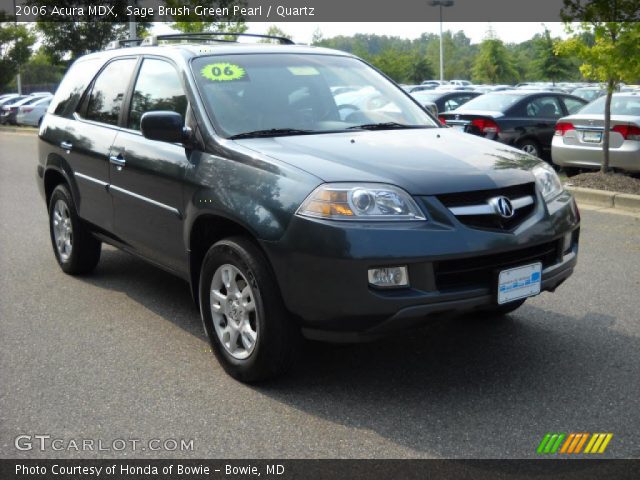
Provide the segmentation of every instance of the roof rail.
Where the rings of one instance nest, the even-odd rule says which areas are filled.
[[[120,39],[109,42],[105,49],[105,50],[109,50],[132,46],[138,46],[142,44],[142,39]]]
[[[154,35],[148,36],[142,41],[141,45],[146,46],[157,46],[159,40],[173,40],[177,41],[182,40],[196,40],[205,41],[226,42],[237,43],[237,37],[250,37],[277,40],[280,44],[287,45],[291,45],[295,43],[292,40],[284,37],[257,34],[243,33],[215,32],[203,32],[201,33],[184,33],[170,34]],[[236,40],[230,40],[226,38],[215,38],[217,37],[236,37]]]

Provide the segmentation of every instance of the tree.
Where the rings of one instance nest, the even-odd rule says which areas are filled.
[[[426,56],[420,55],[417,51],[411,56],[413,57],[410,65],[408,81],[413,84],[419,84],[423,81],[433,78],[435,74],[433,67]]]
[[[278,37],[282,38],[291,39],[291,35],[286,34],[282,29],[275,25],[271,25],[265,33],[265,35]],[[270,39],[265,38],[260,40],[260,43],[280,43],[276,40]]]
[[[321,29],[317,26],[313,33],[311,43],[312,45],[316,45],[320,43],[323,39],[323,35]]]
[[[95,1],[91,0],[29,0],[29,4],[33,5],[64,8],[77,7],[84,7],[85,16],[76,15],[65,17],[65,21],[50,21],[49,17],[40,18],[36,25],[37,30],[42,34],[44,52],[57,64],[69,63],[81,56],[88,53],[101,50],[112,40],[128,38],[129,34],[129,27],[127,22],[111,22],[112,17],[87,17],[88,7],[95,5]],[[126,12],[127,0],[102,0],[100,5],[113,7],[119,18],[128,19]],[[137,18],[137,36],[142,38],[150,24],[142,18]]]
[[[185,33],[223,32],[234,33],[244,33],[248,28],[245,23],[243,15],[233,15],[233,5],[242,7],[246,6],[246,1],[242,0],[165,0],[166,7],[178,7],[185,6],[189,7],[189,15],[184,15],[180,17],[181,21],[172,23],[170,27]],[[195,10],[196,6],[227,9],[230,15],[226,16],[213,15],[201,16],[196,15]],[[228,40],[233,40],[234,36],[224,37]]]
[[[23,24],[6,23],[0,23],[0,92],[14,79],[20,68],[28,60],[31,55],[31,48],[35,41],[35,37],[31,31]]]
[[[534,39],[534,45],[536,52],[536,57],[533,63],[534,66],[539,73],[542,80],[550,80],[555,84],[558,80],[567,79],[570,75],[572,68],[566,56],[554,48],[557,41],[552,38],[550,32],[545,26],[543,34]]]
[[[557,52],[576,55],[582,62],[580,70],[584,76],[605,83],[607,91],[604,114],[603,161],[601,167],[601,173],[609,173],[609,152],[611,120],[611,103],[612,95],[621,82],[632,82],[640,78],[640,57],[637,52],[640,44],[640,23],[638,23],[638,12],[640,12],[640,0],[565,0],[562,15],[568,32],[575,35],[569,39],[557,45]],[[591,45],[584,41],[592,35],[593,41]],[[580,22],[577,27],[572,26],[572,22]]]
[[[22,81],[25,85],[48,84],[56,84],[60,82],[64,74],[64,67],[55,64],[49,55],[41,48],[30,58],[28,62],[24,64],[21,70]]]
[[[480,45],[479,53],[475,59],[472,70],[472,77],[476,82],[497,84],[500,83],[514,83],[518,78],[518,74],[511,57],[503,42],[495,36],[494,32],[490,30],[485,38]]]

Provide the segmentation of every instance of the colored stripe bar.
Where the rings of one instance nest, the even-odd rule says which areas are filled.
[[[579,454],[589,435],[588,433],[583,433],[582,435],[581,433],[581,438],[575,449],[574,453],[577,454]]]
[[[551,449],[550,453],[555,454],[560,446],[560,445],[565,436],[564,432],[563,434],[559,434],[557,439],[555,443]]]
[[[576,435],[575,433],[571,433],[568,437],[563,445],[561,451],[559,452],[563,454],[566,453],[571,443]]]
[[[551,453],[551,450],[556,441],[558,437],[558,434],[553,434],[547,443],[545,447],[544,452],[546,454]]]
[[[591,453],[592,448],[598,438],[598,434],[593,434],[586,447],[584,453]]]
[[[537,452],[538,454],[542,454],[547,443],[551,436],[551,434],[549,433],[547,433],[542,440],[538,447]]]
[[[613,436],[613,434],[611,433],[607,433],[605,439],[601,445],[599,450],[598,453],[603,454],[606,449]]]
[[[571,445],[568,450],[569,455],[570,454],[574,453],[574,451],[577,445],[581,439],[582,438],[582,434],[576,434],[574,439]]]

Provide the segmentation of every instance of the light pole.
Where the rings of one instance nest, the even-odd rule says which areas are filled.
[[[17,91],[19,95],[22,95],[22,89],[21,74],[20,70],[22,65],[18,64],[18,69],[16,77],[16,83]],[[16,1],[14,0],[13,1],[14,25],[17,27],[16,5]]]
[[[440,80],[443,81],[444,79],[444,69],[443,46],[443,34],[442,30],[443,18],[443,14],[442,7],[449,7],[454,4],[454,0],[431,0],[430,3],[431,6],[439,6],[440,31],[440,52],[439,56],[440,64]]]

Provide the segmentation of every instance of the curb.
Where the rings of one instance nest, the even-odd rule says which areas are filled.
[[[37,134],[39,130],[37,128],[31,127],[10,127],[0,126],[0,133],[22,133]]]
[[[565,188],[573,194],[577,202],[607,208],[615,208],[636,213],[640,213],[640,195],[627,194],[623,193],[586,188],[567,186]]]

